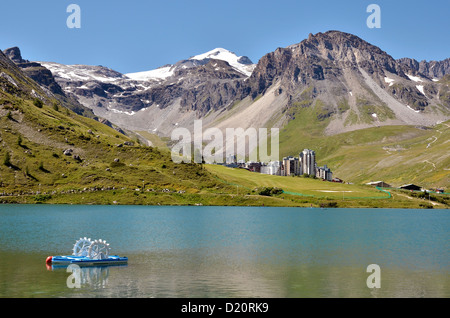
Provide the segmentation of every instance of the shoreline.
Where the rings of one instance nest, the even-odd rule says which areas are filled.
[[[61,205],[79,205],[124,206],[128,205],[133,206],[232,206],[241,207],[245,206],[258,207],[289,207],[312,208],[372,208],[381,209],[385,208],[392,209],[438,209],[443,210],[450,209],[448,204],[410,197],[402,193],[392,191],[390,199],[385,197],[365,199],[350,198],[304,197],[283,193],[279,195],[270,196],[241,194],[193,193],[164,193],[128,191],[124,190],[111,193],[85,193],[28,195],[6,196],[0,197],[0,204],[14,204],[33,205],[38,204]]]

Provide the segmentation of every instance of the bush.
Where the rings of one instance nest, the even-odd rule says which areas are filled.
[[[317,179],[318,178],[314,175],[312,175],[305,173],[302,175],[302,177],[307,178]]]
[[[449,197],[444,196],[442,195],[432,194],[425,192],[412,192],[410,195],[413,197],[419,198],[428,201],[428,200],[431,201],[438,202],[443,204],[448,205],[448,203]]]
[[[43,102],[38,98],[34,98],[33,103],[36,107],[41,108],[43,107]]]
[[[263,187],[265,188],[257,189],[257,192],[259,195],[268,196],[276,195],[284,193],[283,192],[283,190],[279,188],[269,187]]]
[[[121,167],[125,166],[125,164],[121,162],[117,162],[113,161],[115,162],[110,163],[110,167],[112,168]]]
[[[323,208],[337,208],[338,206],[337,202],[333,201],[330,202],[320,203],[320,207]]]
[[[39,194],[34,196],[34,201],[35,199],[36,203],[40,203],[45,202],[51,199],[52,197],[51,195],[45,194]]]

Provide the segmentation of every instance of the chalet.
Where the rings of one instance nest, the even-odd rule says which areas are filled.
[[[386,183],[382,181],[377,181],[373,182],[366,183],[366,185],[368,185],[378,187],[390,188],[391,186],[391,185]]]
[[[412,184],[408,184],[398,187],[401,189],[415,191],[420,191],[422,188],[419,186]]]

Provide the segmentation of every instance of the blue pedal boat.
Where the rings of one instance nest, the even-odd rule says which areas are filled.
[[[66,256],[51,256],[47,257],[46,262],[48,265],[57,266],[67,266],[73,264],[80,266],[95,266],[118,265],[123,265],[128,263],[128,258],[115,255],[109,255],[110,248],[108,243],[102,239],[93,241],[85,237],[79,239],[75,244],[73,248],[73,254]]]

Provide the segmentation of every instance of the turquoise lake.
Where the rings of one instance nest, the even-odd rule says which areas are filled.
[[[323,297],[450,297],[450,210],[442,210],[277,208],[273,207],[198,207],[39,205],[0,205],[0,297],[222,297],[271,297],[276,298]],[[69,288],[67,283],[70,273],[64,268],[48,268],[45,263],[47,256],[70,255],[75,241],[84,236],[94,239],[103,239],[110,243],[111,254],[129,257],[127,266],[81,268],[81,288]],[[366,269],[372,263],[380,266],[381,289],[368,288],[366,281],[370,274]]]

